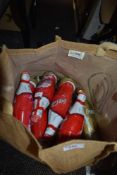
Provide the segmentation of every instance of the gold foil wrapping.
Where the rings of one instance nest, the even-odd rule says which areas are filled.
[[[84,121],[84,125],[83,134],[85,138],[90,139],[97,139],[97,124],[95,116],[96,118],[95,113],[95,111],[91,109],[87,101],[85,104],[84,111],[85,115],[84,118],[85,116]]]

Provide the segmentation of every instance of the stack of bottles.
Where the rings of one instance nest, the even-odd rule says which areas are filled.
[[[20,82],[16,92],[13,105],[14,107],[13,113],[15,118],[19,120],[24,126],[28,128],[38,140],[43,139],[47,140],[57,135],[58,142],[63,142],[68,140],[75,139],[82,137],[90,139],[92,138],[97,139],[94,136],[96,132],[96,127],[95,112],[91,109],[87,101],[86,95],[84,91],[76,87],[75,81],[67,77],[63,78],[58,84],[58,79],[56,75],[52,72],[48,72],[44,73],[41,79],[37,76],[33,78],[30,76],[29,72],[25,71],[21,75]],[[77,95],[74,101],[73,98],[75,93]]]

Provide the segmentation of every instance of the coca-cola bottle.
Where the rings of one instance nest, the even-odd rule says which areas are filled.
[[[58,90],[55,94],[55,96],[54,96],[49,110],[48,119],[48,123],[47,128],[45,132],[44,137],[49,137],[49,138],[53,136],[54,136],[55,133],[57,129],[65,117],[67,112],[68,112],[69,109],[72,101],[72,96],[75,89],[75,84],[73,80],[69,78],[64,78],[61,82],[58,88]]]
[[[51,102],[54,95],[57,78],[55,74],[51,72],[47,72],[43,77],[39,84],[37,86],[35,91],[34,100],[34,109],[31,118],[31,128],[32,132],[38,140],[42,138],[46,128],[47,124],[47,109],[50,103]]]
[[[23,72],[21,76],[20,83],[18,88],[16,92],[14,103],[14,107],[13,111],[14,117],[18,119],[20,121],[27,127],[29,127],[29,123],[31,115],[33,108],[33,95],[30,85],[30,76],[28,72]]]
[[[79,92],[78,90],[78,95],[76,100],[72,107],[70,108],[69,112],[66,117],[62,124],[61,125],[58,133],[59,137],[59,140],[60,142],[68,140],[73,139],[79,138],[81,135],[83,130],[84,120],[84,109],[86,98],[86,97],[85,93],[81,90]]]

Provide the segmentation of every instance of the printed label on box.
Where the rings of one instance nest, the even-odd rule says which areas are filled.
[[[85,52],[82,52],[73,50],[69,50],[68,55],[69,57],[73,57],[78,59],[83,60],[85,55]]]
[[[84,143],[80,143],[78,144],[74,144],[68,145],[63,147],[63,151],[67,151],[75,149],[82,149],[86,146],[85,145]]]

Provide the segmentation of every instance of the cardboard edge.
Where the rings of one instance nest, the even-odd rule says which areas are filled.
[[[72,49],[76,49],[80,51],[83,51],[89,54],[92,54],[96,56],[97,52],[97,50],[101,47],[102,43],[101,45],[92,44],[80,43],[68,41],[60,39],[56,41],[40,47],[41,48],[31,49],[7,49],[8,54],[12,55],[16,55],[19,54],[17,55],[24,54],[24,55],[31,54],[39,54],[41,52],[45,52],[45,51],[53,48],[55,49],[56,47],[56,52],[59,47],[64,48],[69,50],[70,48]],[[116,52],[112,50],[106,50],[105,56],[110,57],[112,59],[113,59],[117,60],[117,52]]]
[[[39,151],[43,148],[42,147],[39,143],[38,141],[33,135],[21,122],[16,119],[11,115],[10,115],[3,113],[0,111],[0,130],[4,127],[4,130],[5,130],[6,130],[4,126],[5,126],[5,124],[8,125],[7,123],[8,121],[6,120],[9,120],[9,126],[11,129],[12,125],[14,125],[13,128],[14,126],[13,132],[15,132],[15,128],[17,128],[17,132],[22,131],[20,134],[19,137],[22,135],[21,133],[26,134],[26,138],[29,138],[27,139],[31,138],[30,140],[30,144],[28,145],[27,150],[23,150],[18,143],[18,146],[14,139],[13,143],[8,139],[11,137],[7,136],[8,133],[5,134],[3,139],[2,136],[1,131],[0,134],[0,139],[3,140],[13,146],[13,147],[21,152],[26,155],[36,160],[41,162],[41,160],[38,155],[39,155]],[[37,148],[38,148],[37,152],[37,156],[36,156],[32,153],[30,151],[31,145],[32,145]],[[3,131],[5,132],[6,132],[6,131]],[[33,144],[32,142],[33,140]]]
[[[56,173],[58,173],[58,174],[71,172],[75,170],[84,167],[82,166],[92,165],[97,163],[104,158],[108,156],[113,152],[117,152],[117,143],[115,142],[109,142],[111,143],[104,141],[106,142],[102,141],[98,141],[86,140],[74,140],[66,142],[65,142],[61,144],[59,144],[50,148],[44,149],[39,152],[39,156],[42,162],[47,165]],[[98,152],[99,152],[96,156],[96,157],[88,159],[85,163],[85,164],[80,163],[76,165],[76,167],[72,169],[72,168],[67,170],[67,169],[62,168],[60,169],[61,168],[56,166],[58,165],[51,163],[54,162],[55,162],[55,160],[49,161],[51,160],[47,158],[52,155],[51,154],[51,152],[55,156],[54,152],[58,150],[58,147],[62,147],[61,148],[65,145],[71,145],[73,143],[81,143],[83,142],[84,144],[88,144],[90,141],[90,144],[96,143],[94,144],[100,143],[101,145]],[[54,148],[54,151],[51,150]],[[62,155],[62,150],[61,153]],[[105,153],[104,155],[102,154]],[[59,157],[59,154],[58,155]],[[75,160],[75,157],[74,158]],[[65,163],[66,165],[66,162]]]

